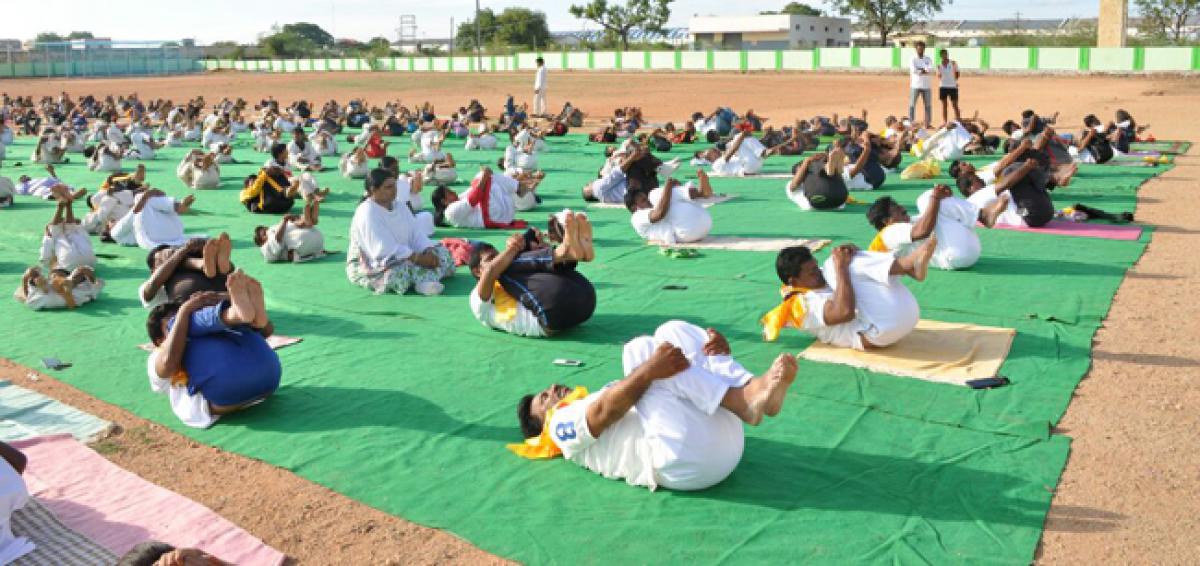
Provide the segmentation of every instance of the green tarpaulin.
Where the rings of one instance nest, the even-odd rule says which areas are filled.
[[[503,444],[519,440],[514,407],[519,396],[555,381],[597,388],[621,376],[621,343],[673,318],[722,329],[745,366],[760,372],[780,350],[801,351],[812,339],[792,330],[770,345],[761,340],[757,319],[778,301],[772,254],[705,251],[698,259],[669,259],[638,240],[623,209],[591,210],[598,260],[580,268],[598,287],[598,312],[584,327],[551,340],[521,339],[483,328],[469,313],[467,295],[474,282],[465,269],[448,281],[444,296],[376,296],[347,282],[343,266],[349,220],[362,192],[362,181],[342,179],[333,169],[317,176],[335,191],[321,211],[327,247],[344,253],[308,264],[265,264],[250,240],[253,226],[278,220],[249,214],[236,202],[241,180],[266,158],[241,141],[234,155],[248,164],[222,166],[222,189],[198,192],[195,212],[185,217],[189,233],[229,231],[235,240],[234,262],[263,281],[277,331],[305,341],[282,351],[284,385],[268,402],[206,430],[187,430],[171,414],[166,398],[152,394],[147,386],[144,319],[135,289],[147,275],[144,250],[97,243],[99,275],[109,283],[99,300],[75,311],[31,312],[13,300],[0,302],[0,355],[31,366],[50,355],[75,364],[54,376],[101,398],[203,442],[274,464],[379,509],[419,523],[451,531],[487,551],[529,563],[957,562],[1023,564],[1031,561],[1069,446],[1068,438],[1049,434],[1090,365],[1091,341],[1123,276],[1149,241],[1126,242],[980,229],[985,256],[972,270],[932,273],[924,283],[909,282],[927,318],[1016,328],[1018,333],[1002,372],[1013,384],[981,392],[804,360],[781,416],[748,431],[743,462],[727,481],[702,493],[653,492],[604,479],[564,461],[528,462],[510,455]],[[712,179],[717,191],[739,196],[712,209],[716,234],[829,238],[866,245],[874,234],[858,204],[839,212],[802,212],[783,196],[784,179]],[[572,135],[554,140],[539,161],[546,174],[541,208],[521,215],[539,226],[557,209],[583,206],[578,192],[602,164],[602,146]],[[0,284],[14,290],[24,267],[36,261],[43,226],[54,210],[50,203],[22,196],[13,208],[0,211]],[[1061,207],[1080,201],[1109,210],[1133,210],[1137,187],[1160,168],[1084,166],[1073,185],[1054,194]],[[185,193],[173,172],[184,150],[168,149],[147,164],[150,182],[177,196]],[[880,191],[856,195],[865,202],[885,193],[911,207],[929,181],[902,181],[894,175]],[[58,171],[70,183],[93,188],[102,180],[75,156]],[[502,152],[465,152],[448,140],[464,178]],[[37,166],[13,167],[14,155],[28,155],[32,143],[26,139],[9,148],[6,175],[40,175]],[[506,233],[441,229],[438,236],[481,238],[500,245]],[[767,171],[786,173],[795,159],[775,157]],[[584,360],[582,369],[553,366],[555,357]],[[392,154],[407,153],[407,140],[395,140]],[[684,146],[671,153],[688,159],[695,148]],[[695,177],[686,164],[678,175]]]

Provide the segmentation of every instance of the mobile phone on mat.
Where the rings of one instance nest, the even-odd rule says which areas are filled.
[[[569,359],[555,359],[552,363],[555,365],[569,367],[580,367],[584,365],[584,361]]]
[[[968,387],[975,389],[988,389],[1000,387],[1008,384],[1011,382],[1005,376],[996,376],[995,377],[970,380],[965,383]]]

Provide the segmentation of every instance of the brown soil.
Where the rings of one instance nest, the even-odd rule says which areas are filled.
[[[1200,169],[1194,157],[1182,157],[1177,168],[1141,189],[1137,211],[1139,220],[1157,226],[1147,252],[1122,284],[1106,324],[1096,337],[1093,368],[1081,386],[1058,431],[1074,438],[1072,454],[1050,512],[1038,560],[1045,563],[1192,563],[1200,553],[1200,455],[1200,390],[1191,383],[1200,365],[1200,302],[1200,261],[1194,252],[1200,227],[1200,207],[1181,205],[1194,200]],[[120,424],[124,431],[95,446],[115,463],[207,505],[289,555],[310,563],[378,563],[483,562],[499,560],[448,534],[392,517],[266,464],[203,446],[44,376],[35,383],[24,377],[28,369],[0,362],[0,375]],[[602,74],[556,73],[550,77],[550,104],[557,106],[567,100],[599,117],[618,105],[639,105],[649,119],[681,122],[693,111],[707,112],[719,104],[754,110],[781,123],[819,113],[870,111],[874,119],[907,111],[907,77],[851,74]],[[3,81],[0,88],[14,95],[139,93],[143,97],[183,99],[202,93],[209,101],[240,96],[253,102],[270,95],[284,102],[303,97],[315,101],[360,97],[375,103],[397,98],[410,105],[430,99],[443,114],[477,96],[495,110],[507,92],[529,99],[532,74],[463,75],[342,73],[277,74],[217,73],[199,76],[170,78]],[[1061,111],[1062,130],[1075,132],[1087,112],[1108,120],[1116,108],[1127,108],[1161,139],[1187,139],[1200,129],[1200,81],[1175,77],[969,76],[963,78],[963,111],[976,109],[995,126],[1029,106],[1043,113]],[[243,489],[232,495],[227,488],[232,470]]]

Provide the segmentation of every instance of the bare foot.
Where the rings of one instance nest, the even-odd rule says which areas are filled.
[[[1009,200],[1009,194],[1006,192],[1000,194],[997,200],[993,205],[986,208],[981,211],[981,220],[985,227],[989,228],[993,228],[999,216],[1006,210]]]
[[[927,275],[930,261],[937,244],[937,240],[936,236],[931,236],[912,254],[913,262],[911,277],[918,281],[924,281]]]
[[[564,257],[573,261],[583,261],[586,256],[582,244],[579,239],[578,222],[575,213],[568,213],[564,215],[564,229],[562,243],[560,246],[561,251]]]
[[[260,282],[252,277],[246,276],[248,292],[248,294],[255,307],[255,317],[252,326],[259,329],[265,328],[270,323],[268,314],[266,310],[264,292]]]
[[[793,354],[783,353],[776,358],[772,365],[760,379],[765,380],[766,390],[766,402],[763,408],[765,415],[774,417],[779,413],[782,407],[787,390],[795,380],[798,369],[798,362]]]
[[[205,240],[202,250],[203,274],[208,278],[216,278],[218,271],[218,266],[217,257],[220,253],[220,244],[214,239]]]
[[[231,259],[232,243],[228,233],[222,232],[216,240],[217,249],[217,253],[215,257],[217,272],[221,274],[229,274],[232,270]]]
[[[580,242],[581,250],[585,257],[583,261],[590,261],[594,260],[595,254],[593,239],[593,230],[587,215],[583,213],[575,213],[579,244]]]
[[[71,201],[76,200],[83,198],[87,194],[88,190],[84,188],[82,188],[70,194]]]
[[[236,271],[227,277],[226,284],[230,302],[230,307],[226,310],[225,321],[228,326],[241,325],[252,325],[256,318],[256,307],[251,297],[248,285],[249,277],[240,271]]]
[[[713,195],[712,187],[707,173],[702,168],[697,168],[696,172],[700,188],[700,198],[711,198]]]
[[[188,195],[181,200],[180,203],[182,210],[181,212],[185,212],[190,209],[195,200],[195,195]]]

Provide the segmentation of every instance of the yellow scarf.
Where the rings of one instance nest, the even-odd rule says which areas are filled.
[[[509,294],[498,281],[494,283],[492,298],[495,309],[496,317],[497,322],[506,323],[512,320],[516,315],[518,303],[515,298]]]
[[[240,195],[240,202],[245,203],[257,198],[261,207],[265,206],[265,192],[263,191],[264,185],[268,183],[277,191],[282,194],[286,194],[287,190],[271,177],[264,168],[259,174],[253,183],[249,186],[243,189]]]
[[[802,328],[806,311],[802,296],[810,289],[785,285],[781,286],[780,294],[783,298],[782,303],[764,315],[760,321],[763,326],[763,333],[765,341],[775,341],[784,327]]]
[[[179,370],[171,376],[169,380],[171,385],[183,387],[188,385],[189,381],[189,376],[186,370],[181,366]],[[165,355],[161,347],[157,350],[156,355]]]
[[[868,247],[868,251],[875,252],[885,252],[885,253],[890,251],[884,243],[882,237],[882,231],[879,231],[869,245]]]
[[[585,387],[579,386],[561,400],[552,408],[548,410],[543,420],[543,427],[539,436],[525,439],[524,443],[510,444],[505,446],[515,454],[523,458],[535,460],[542,459],[551,459],[559,456],[563,453],[552,440],[549,427],[553,416],[556,410],[588,396],[588,391]]]

